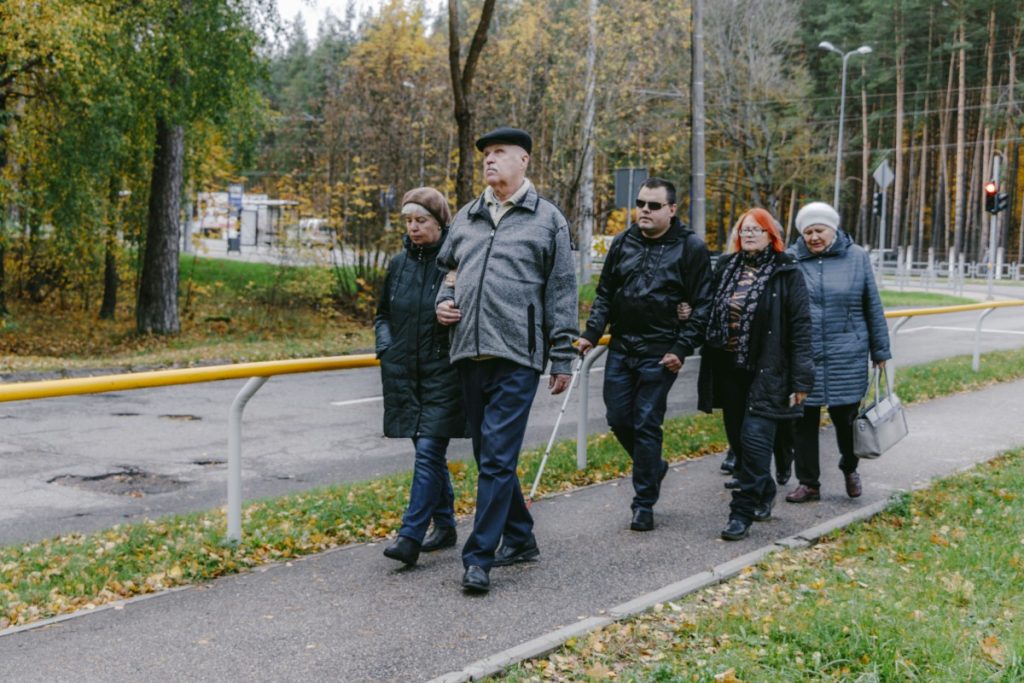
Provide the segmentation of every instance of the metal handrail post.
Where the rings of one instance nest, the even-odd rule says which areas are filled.
[[[227,540],[233,542],[241,542],[241,505],[242,501],[241,488],[241,432],[242,414],[248,401],[267,381],[270,377],[251,377],[232,402],[229,417],[228,454],[228,473],[227,492],[228,498],[227,521]]]
[[[886,362],[886,366],[890,379],[891,383],[895,385],[896,367],[895,359],[896,355],[895,350],[895,341],[897,333],[904,324],[910,320],[909,316],[899,318],[893,327],[890,337],[890,350],[892,357]]]
[[[977,373],[980,369],[980,344],[982,324],[986,317],[996,309],[990,308],[983,311],[979,317],[976,326],[974,341],[974,346],[972,364],[972,370]]]
[[[607,351],[607,346],[601,345],[595,347],[586,355],[580,369],[580,383],[581,390],[579,404],[579,414],[577,430],[577,470],[584,470],[587,465],[587,447],[589,408],[589,382],[590,370],[597,358]]]

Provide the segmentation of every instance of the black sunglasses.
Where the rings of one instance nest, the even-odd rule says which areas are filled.
[[[647,201],[641,199],[637,199],[635,203],[637,208],[642,209],[646,207],[653,211],[659,211],[662,207],[670,205],[666,203]]]

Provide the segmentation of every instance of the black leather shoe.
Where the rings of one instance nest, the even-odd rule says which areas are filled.
[[[416,564],[422,546],[414,540],[403,536],[398,536],[395,541],[384,549],[383,554],[387,557],[404,563],[407,565],[412,566]]]
[[[531,537],[528,541],[521,545],[517,546],[507,546],[503,544],[496,550],[493,566],[499,567],[508,566],[517,563],[529,562],[539,560],[540,553],[535,538]]]
[[[741,540],[747,536],[749,531],[749,525],[738,519],[730,519],[726,527],[721,532],[721,538],[725,540],[734,541]]]
[[[649,531],[654,529],[654,523],[653,512],[649,510],[635,509],[633,513],[630,529],[634,531]]]
[[[457,541],[457,533],[455,527],[434,527],[426,536],[420,548],[421,552],[430,552],[454,546]]]
[[[774,502],[774,497],[767,502],[755,507],[752,515],[753,521],[760,522],[764,522],[771,519]]]
[[[792,472],[792,467],[788,467],[782,470],[777,470],[775,478],[778,485],[782,486],[786,485],[791,478]]]
[[[488,574],[483,568],[475,565],[470,565],[465,571],[462,580],[462,586],[466,591],[484,593],[490,590],[490,582]]]
[[[733,473],[735,469],[736,459],[735,453],[730,449],[729,449],[720,467],[721,470],[729,474]]]
[[[740,483],[738,479],[734,477],[724,483],[724,487],[727,489],[736,489],[740,488]]]

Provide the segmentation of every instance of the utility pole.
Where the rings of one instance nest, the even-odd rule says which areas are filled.
[[[703,240],[706,235],[706,187],[705,154],[704,87],[703,24],[703,8],[704,0],[692,0],[692,39],[691,130],[691,198],[690,210],[691,228]]]
[[[1001,168],[1001,154],[996,152],[992,160],[992,179],[988,185],[993,189],[986,188],[986,194],[992,194],[992,207],[986,207],[990,214],[990,227],[987,266],[987,300],[992,300],[994,296],[994,283],[998,234],[997,230],[999,207],[999,188]]]

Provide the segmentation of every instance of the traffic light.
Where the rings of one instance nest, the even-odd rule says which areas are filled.
[[[996,214],[1000,210],[997,208],[998,186],[995,180],[990,180],[984,185],[985,199],[985,210],[991,214]]]
[[[1008,206],[1008,194],[1005,192],[1001,192],[997,194],[996,201],[996,213],[998,213],[1007,210]]]
[[[881,215],[883,207],[883,192],[876,192],[873,196],[873,213],[876,215]]]

